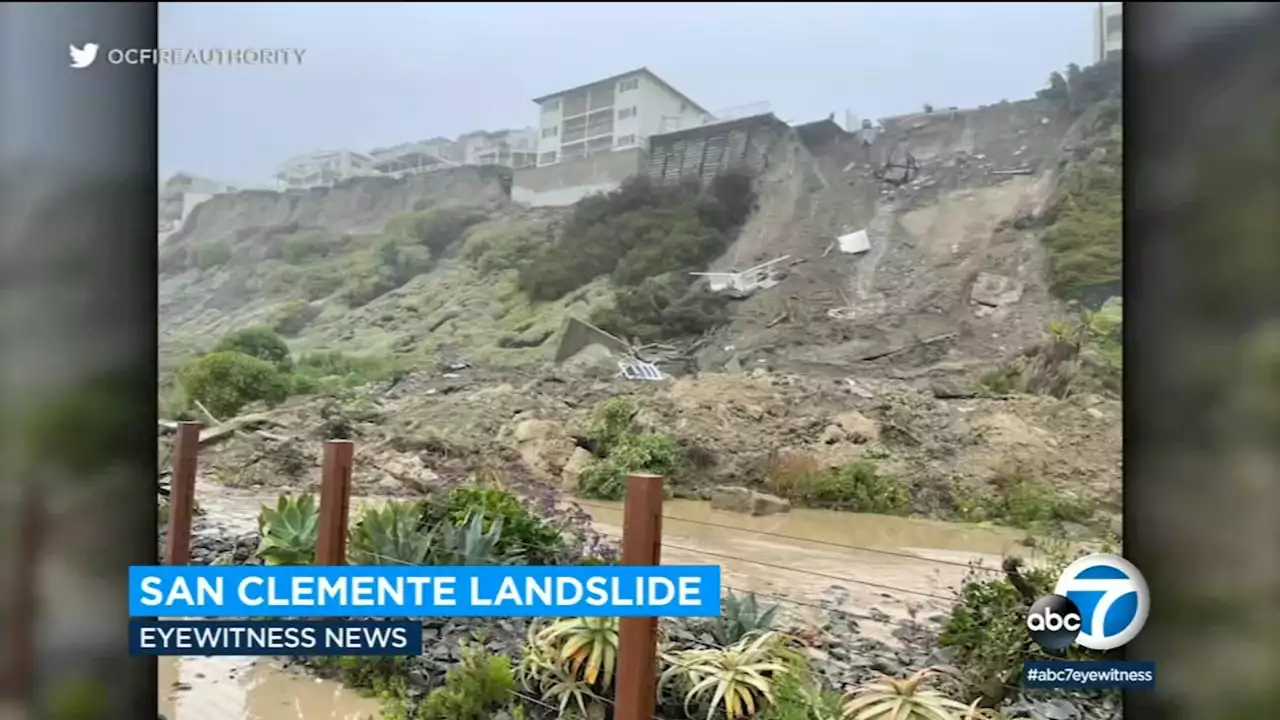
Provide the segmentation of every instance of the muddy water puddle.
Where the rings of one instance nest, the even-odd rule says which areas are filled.
[[[1023,533],[1007,529],[910,518],[803,509],[773,516],[757,517],[712,510],[707,502],[669,499],[664,505],[662,564],[719,564],[725,589],[751,591],[774,598],[791,615],[814,620],[826,609],[837,609],[860,615],[886,615],[888,623],[862,623],[865,634],[890,642],[897,622],[944,612],[964,578],[975,567],[998,572],[1001,555],[1020,549]],[[621,504],[590,501],[589,511],[601,532],[616,536],[622,524]]]
[[[662,563],[667,564],[719,564],[726,589],[756,592],[781,603],[784,613],[802,621],[817,621],[832,608],[862,616],[858,631],[888,643],[897,642],[892,633],[903,620],[925,617],[946,611],[955,592],[973,565],[997,572],[1002,554],[1027,551],[1021,544],[1024,534],[1009,529],[909,518],[802,509],[763,518],[712,510],[707,502],[671,499],[664,504]],[[235,719],[250,720],[360,720],[378,717],[377,703],[335,683],[291,674],[267,658],[160,658],[161,711],[171,720]],[[255,529],[259,507],[274,504],[277,494],[236,490],[209,484],[201,488],[201,503],[210,522],[238,533]],[[599,531],[618,538],[622,525],[621,504],[583,500]],[[386,498],[352,498],[352,516],[363,506],[381,504]],[[868,614],[885,621],[866,622]]]
[[[362,697],[339,683],[311,678],[286,671],[267,658],[239,657],[193,657],[183,658],[161,657],[159,661],[159,711],[170,720],[362,720],[379,717],[378,702]]]

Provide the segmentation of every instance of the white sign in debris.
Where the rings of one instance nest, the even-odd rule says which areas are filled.
[[[865,229],[844,235],[840,236],[837,239],[841,253],[849,254],[862,253],[867,252],[870,248],[869,237]]]
[[[707,278],[710,289],[714,292],[726,291],[733,295],[744,297],[759,289],[768,289],[780,283],[782,278],[778,265],[791,257],[786,255],[740,272],[732,273],[697,272],[691,273],[691,275]]]
[[[652,380],[650,381],[662,380],[664,376],[660,369],[654,364],[637,360],[631,361],[617,361],[620,369],[619,375],[628,379],[635,380]]]

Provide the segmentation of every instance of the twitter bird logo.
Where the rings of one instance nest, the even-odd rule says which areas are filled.
[[[69,46],[71,61],[71,67],[79,69],[85,68],[93,64],[96,59],[99,45],[95,43],[86,43],[81,49],[73,45]]]

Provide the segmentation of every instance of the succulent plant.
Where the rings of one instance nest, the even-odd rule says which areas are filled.
[[[263,507],[259,517],[259,529],[262,538],[257,553],[268,565],[303,565],[312,563],[315,557],[318,529],[318,509],[314,497],[308,493],[295,497],[280,495],[275,509]]]

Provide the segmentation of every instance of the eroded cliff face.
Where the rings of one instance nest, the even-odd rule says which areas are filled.
[[[467,166],[400,179],[381,177],[356,178],[334,186],[281,192],[254,190],[215,196],[194,209],[181,229],[170,238],[169,243],[184,243],[220,239],[249,228],[269,228],[295,224],[301,227],[320,227],[337,232],[372,232],[380,230],[387,220],[394,215],[432,205],[455,203],[493,211],[506,207],[510,197],[510,173],[506,168]]]

